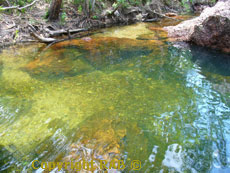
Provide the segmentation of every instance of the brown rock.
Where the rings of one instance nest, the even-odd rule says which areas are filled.
[[[226,52],[230,52],[230,19],[226,17],[218,16],[209,16],[202,24],[202,25],[195,26],[193,34],[191,36],[191,41],[199,45],[213,48],[222,50]]]
[[[215,6],[210,8],[206,8],[201,14],[200,16],[190,20],[180,23],[179,25],[167,27],[163,28],[168,32],[168,36],[175,39],[177,41],[191,41],[199,45],[213,48],[222,50],[222,51],[226,52],[230,52],[230,40],[230,28],[229,30],[230,24],[230,1],[228,0],[220,0]]]

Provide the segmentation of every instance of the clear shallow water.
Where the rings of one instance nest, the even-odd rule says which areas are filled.
[[[228,172],[230,165],[230,79],[229,56],[218,52],[193,46],[186,46],[170,42],[161,27],[172,23],[165,21],[163,23],[147,24],[139,24],[102,30],[102,33],[94,35],[90,38],[68,41],[54,45],[47,50],[43,51],[43,45],[18,46],[3,50],[0,56],[0,170],[8,172],[15,170],[41,172],[43,169],[33,170],[30,163],[34,160],[45,161],[66,161],[83,159],[106,160],[120,159],[125,161],[126,168],[123,172],[130,171],[131,160],[140,160],[143,166],[138,172]]]

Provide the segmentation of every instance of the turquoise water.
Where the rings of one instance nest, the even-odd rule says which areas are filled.
[[[142,23],[128,26],[105,29],[100,34],[96,34],[86,38],[68,41],[56,44],[45,50],[42,44],[16,46],[3,50],[0,55],[0,171],[10,172],[14,171],[25,172],[48,172],[40,167],[42,162],[64,162],[77,161],[83,159],[87,161],[94,160],[97,166],[92,170],[104,171],[98,166],[101,159],[109,162],[113,160],[122,160],[125,164],[125,169],[112,171],[130,172],[133,159],[141,161],[141,168],[135,172],[228,172],[230,168],[230,85],[230,56],[219,52],[190,45],[170,41],[161,27],[172,23],[165,21],[161,23]],[[64,172],[73,171],[69,166],[60,170]],[[32,168],[33,160],[39,160],[36,164],[36,169]],[[57,171],[57,166],[53,171]]]

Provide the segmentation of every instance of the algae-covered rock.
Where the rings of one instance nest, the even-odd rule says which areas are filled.
[[[63,78],[66,76],[72,76],[79,75],[83,73],[91,71],[95,69],[88,63],[86,59],[82,58],[82,54],[76,49],[66,49],[62,48],[64,49],[54,50],[48,50],[44,52],[43,52],[35,59],[27,64],[24,68],[27,72],[33,76],[40,78],[45,77],[48,79],[56,78],[57,79]]]
[[[139,41],[126,38],[104,37],[95,37],[91,38],[83,38],[83,39],[67,41],[55,44],[56,45],[51,46],[49,50],[43,52],[37,57],[26,65],[23,69],[33,76],[40,78],[45,77],[48,79],[54,78],[58,79],[62,78],[66,76],[73,76],[91,72],[92,71],[97,69],[101,69],[109,65],[119,63],[126,59],[147,55],[152,51],[153,46],[159,47],[162,43],[161,41],[155,40],[146,41],[140,40]]]

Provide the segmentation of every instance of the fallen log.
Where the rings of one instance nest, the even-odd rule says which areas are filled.
[[[43,43],[47,44],[47,46],[42,50],[44,51],[48,49],[49,47],[56,43],[64,41],[69,40],[69,38],[67,39],[59,39],[49,38],[45,38],[41,36],[40,36],[37,34],[33,32],[31,32],[31,35],[40,42]]]
[[[75,38],[79,38],[91,35],[91,34],[95,34],[95,31],[90,31],[86,29],[78,29],[68,30],[50,31],[54,35],[62,33],[67,33],[67,38],[60,39],[52,38],[52,36],[48,37],[49,38],[37,34],[37,30],[35,29],[33,25],[29,24],[28,25],[28,26],[31,36],[33,36],[38,42],[47,44],[48,45],[47,48],[51,45],[55,44],[56,43],[68,40]],[[47,30],[49,29],[45,29],[47,33],[48,32],[49,33]],[[83,31],[89,31],[87,32],[81,32]],[[71,36],[70,33],[73,33]]]
[[[31,34],[34,38],[38,40],[39,42],[48,44],[53,42],[57,42],[59,40],[52,38],[47,38],[40,36],[37,34],[33,32],[31,32]]]
[[[62,30],[64,29],[60,30],[52,31],[48,29],[46,29],[46,30],[49,34],[51,37],[56,36],[58,36],[62,34],[68,34],[77,33],[85,31],[87,31],[87,29],[81,28],[80,29],[66,30]]]

